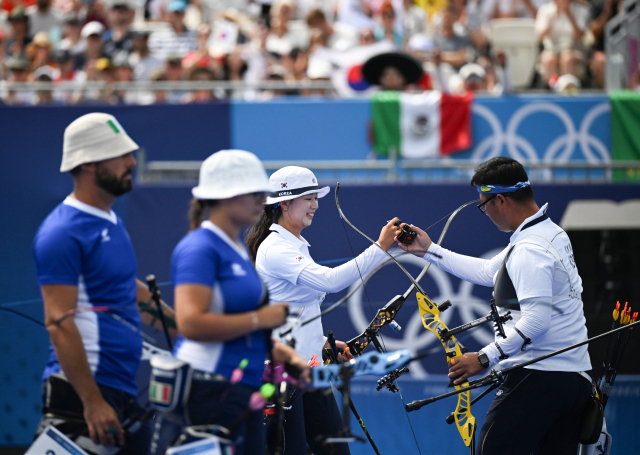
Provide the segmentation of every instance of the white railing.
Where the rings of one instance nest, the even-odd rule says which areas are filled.
[[[263,161],[266,171],[270,173],[285,166],[299,166],[311,169],[320,180],[359,183],[378,183],[383,182],[414,183],[431,182],[454,183],[468,183],[480,162],[468,160],[436,159],[432,160],[387,160],[291,160]],[[606,163],[570,162],[560,163],[523,162],[532,181],[548,183],[606,183],[614,181],[640,182],[640,161],[618,161]],[[197,182],[201,161],[147,161],[144,151],[139,151],[137,178],[139,182],[149,183],[174,182]]]

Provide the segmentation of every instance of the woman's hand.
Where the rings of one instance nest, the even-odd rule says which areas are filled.
[[[387,251],[393,246],[395,239],[397,227],[393,224],[399,220],[397,217],[396,217],[386,223],[386,225],[382,228],[379,238],[378,237],[378,242],[383,249]]]
[[[336,347],[338,351],[338,363],[344,363],[354,358],[353,354],[351,353],[349,348],[345,342],[336,340]],[[323,349],[327,349],[331,350],[331,346],[328,340],[325,344]]]
[[[262,329],[270,329],[279,327],[285,323],[288,313],[288,303],[279,303],[277,304],[265,306],[256,311],[257,321],[257,328]]]
[[[294,349],[287,345],[278,341],[274,341],[272,353],[274,361],[280,363],[286,363],[301,371],[299,379],[307,383],[311,383],[312,379],[309,365]]]
[[[412,244],[408,245],[398,242],[398,246],[405,251],[410,252],[414,252],[415,255],[419,257],[423,257],[430,246],[431,246],[432,242],[430,238],[426,232],[417,227],[413,225],[409,225],[411,229],[416,232],[416,237]],[[396,228],[396,236],[400,234],[403,226],[407,223],[403,223],[402,225]]]

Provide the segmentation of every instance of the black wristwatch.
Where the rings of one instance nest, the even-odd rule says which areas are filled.
[[[478,354],[478,360],[480,364],[483,368],[488,368],[490,363],[488,357],[483,351],[479,351]]]

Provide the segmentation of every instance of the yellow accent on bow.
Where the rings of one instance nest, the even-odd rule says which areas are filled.
[[[462,356],[463,354],[459,343],[454,336],[448,337],[446,340],[441,337],[442,332],[449,329],[440,318],[440,311],[437,305],[422,293],[416,292],[422,322],[424,327],[438,337],[447,355],[447,359],[451,360]],[[472,415],[470,407],[471,399],[469,390],[458,395],[458,401],[457,406],[454,412],[455,422],[459,432],[467,448],[474,442],[477,425],[476,418]],[[459,390],[468,387],[470,383],[466,382],[460,385],[454,385],[455,389]]]

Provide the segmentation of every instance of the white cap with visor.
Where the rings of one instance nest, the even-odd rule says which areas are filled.
[[[271,175],[269,179],[269,193],[265,204],[275,204],[282,201],[294,199],[309,194],[317,193],[319,198],[326,196],[330,190],[329,186],[321,188],[318,185],[317,180],[313,172],[306,168],[295,166],[288,166],[280,169]]]

